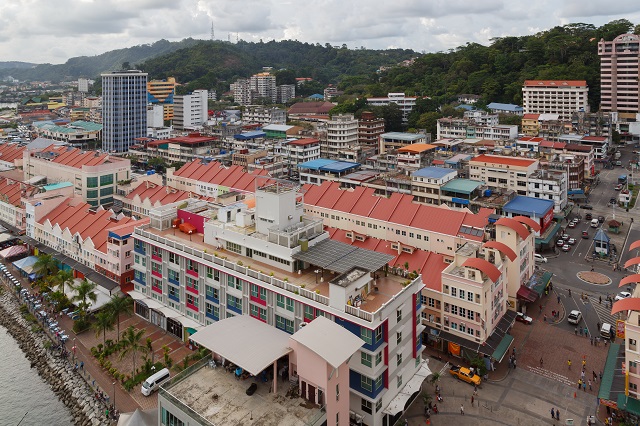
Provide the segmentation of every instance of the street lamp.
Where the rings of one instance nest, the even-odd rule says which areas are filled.
[[[113,387],[113,405],[114,411],[116,408],[116,391],[115,387],[116,383],[115,381],[112,383]]]

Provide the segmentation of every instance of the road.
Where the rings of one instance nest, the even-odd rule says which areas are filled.
[[[564,305],[567,314],[572,310],[579,310],[583,316],[582,328],[586,325],[590,334],[598,335],[597,324],[606,322],[614,324],[617,317],[612,316],[610,307],[606,300],[607,295],[614,297],[619,290],[618,285],[620,280],[633,271],[614,271],[612,265],[604,261],[588,261],[584,258],[593,253],[593,239],[596,229],[590,227],[588,221],[583,219],[575,229],[565,228],[565,233],[576,239],[576,243],[567,254],[559,250],[556,256],[548,256],[548,263],[539,266],[554,274],[553,283]],[[617,198],[619,192],[614,189],[620,174],[630,174],[629,170],[619,167],[612,169],[605,169],[600,172],[600,181],[589,196],[588,203],[594,207],[592,211],[576,208],[570,217],[583,216],[588,212],[595,218],[602,215],[606,218],[602,228],[616,246],[621,264],[630,258],[638,256],[640,251],[629,253],[628,247],[633,242],[640,239],[640,224],[631,221],[631,217],[640,218],[640,209],[638,205],[634,206],[627,211],[619,207],[609,206],[609,198]],[[590,271],[592,267],[594,271],[604,274],[612,281],[606,285],[595,285],[580,280],[576,275],[581,271]],[[614,218],[623,223],[622,231],[618,234],[610,233],[606,224]],[[627,165],[633,156],[631,147],[625,147],[620,150],[623,154],[620,161]],[[572,332],[575,327],[564,320],[558,326]],[[585,229],[590,237],[584,240],[581,235]],[[581,297],[584,292],[586,299]]]

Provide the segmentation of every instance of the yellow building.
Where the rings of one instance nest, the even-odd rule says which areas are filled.
[[[170,77],[165,80],[152,80],[147,82],[147,86],[148,102],[150,103],[163,105],[163,117],[165,121],[173,119],[174,111],[173,104],[175,92],[175,88],[177,84],[174,77]]]

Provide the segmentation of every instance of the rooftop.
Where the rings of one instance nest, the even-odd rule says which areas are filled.
[[[304,169],[324,171],[332,172],[337,173],[343,172],[354,169],[360,167],[360,163],[351,162],[325,159],[319,158],[321,159],[312,160],[296,165],[300,169]]]
[[[525,80],[524,85],[526,87],[586,87],[588,83],[584,80]]]
[[[518,112],[523,111],[523,107],[522,107],[518,105],[511,104],[499,103],[492,102],[487,105],[487,108],[492,109],[496,109],[508,111]]]
[[[439,179],[452,174],[456,175],[456,171],[451,169],[439,167],[426,167],[421,169],[417,170],[412,173],[412,176],[417,177],[421,177]]]
[[[255,177],[267,175],[266,170],[256,170],[249,173],[245,172],[241,166],[235,165],[227,168],[220,163],[214,161],[210,162],[199,160],[195,160],[186,164],[178,170],[174,172],[173,176],[185,179],[191,179],[199,181],[203,183],[208,183],[227,187],[231,190],[237,190],[251,192],[255,192]]]
[[[537,160],[509,157],[505,156],[493,155],[482,154],[475,157],[470,160],[472,162],[481,162],[493,164],[500,164],[510,166],[524,167],[528,167],[537,162]]]
[[[385,133],[380,135],[380,139],[392,139],[405,141],[410,142],[420,140],[425,138],[424,134],[415,133],[393,132]]]
[[[117,157],[113,157],[101,151],[84,151],[80,149],[64,146],[58,146],[53,144],[39,151],[30,153],[31,157],[47,161],[74,168],[81,169],[85,166],[95,166],[105,164],[112,162],[128,161]]]
[[[512,200],[506,203],[503,208],[503,211],[514,214],[520,214],[528,216],[532,215],[532,214],[541,218],[547,213],[549,209],[553,209],[555,203],[551,200],[549,200],[518,195]]]
[[[449,181],[444,185],[441,188],[442,191],[448,191],[469,194],[484,184],[483,182],[469,179],[456,178]]]
[[[435,150],[437,147],[434,145],[423,143],[412,143],[414,144],[407,145],[398,149],[398,152],[402,152],[419,153],[426,151]]]

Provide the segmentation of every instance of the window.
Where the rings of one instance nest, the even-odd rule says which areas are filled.
[[[179,285],[180,281],[179,277],[180,273],[176,271],[169,269],[168,270],[168,278],[169,280],[174,282]],[[152,265],[155,266],[155,265],[156,264]]]
[[[152,272],[154,272],[160,275],[162,274],[162,265],[154,262],[152,262]]]
[[[250,313],[252,317],[262,319],[260,320],[266,321],[266,309],[260,308],[259,306],[251,304],[250,307]]]
[[[187,259],[186,265],[186,269],[189,271],[194,271],[192,272],[198,273],[198,263],[190,259]]]
[[[294,300],[290,298],[286,298],[286,309],[292,312],[294,311]]]
[[[460,288],[459,294],[459,298],[461,299],[465,299],[465,292],[466,294],[465,290],[461,289]]]
[[[381,340],[382,338],[382,334],[383,328],[382,330],[382,325],[375,330],[375,341],[377,342]]]
[[[382,352],[378,352],[375,357],[375,365],[378,366],[382,361]]]
[[[112,185],[114,180],[113,175],[114,174],[106,174],[108,175],[104,175],[100,176],[100,186],[111,185]]]
[[[195,307],[196,308],[198,308],[198,296],[197,296],[187,293],[186,296],[187,301],[187,305],[191,305]]]
[[[457,289],[453,287],[451,287],[451,296],[453,297],[457,297]]]
[[[153,246],[152,247],[152,256],[155,256],[161,259],[162,257],[162,251],[159,247]]]
[[[372,403],[369,401],[363,398],[361,398],[361,410],[369,414],[372,414]]]
[[[164,408],[162,408],[162,425],[165,426],[184,426],[184,422],[179,419],[170,412],[168,411]]]
[[[370,378],[365,376],[361,376],[361,385],[362,389],[369,391],[372,391],[372,384],[373,386],[372,379]]]
[[[217,319],[219,318],[219,307],[209,303],[206,303],[206,314]]]
[[[363,327],[361,327],[361,338],[367,343],[371,345],[372,344],[373,344],[372,330],[367,329]]]
[[[101,188],[100,191],[100,195],[101,197],[111,195],[113,194],[113,187],[111,186],[109,187]]]
[[[397,344],[400,344],[402,340],[402,332],[397,332]]]
[[[293,321],[285,318],[278,315],[276,315],[276,328],[287,332],[288,333],[293,334],[294,329],[294,325]]]
[[[188,277],[187,278],[186,286],[195,290],[196,291],[200,290],[199,289],[198,281],[199,280]]]
[[[87,193],[87,198],[98,198],[98,190],[87,190],[86,195]]]
[[[227,275],[227,283],[229,288],[234,288],[238,290],[242,291],[242,281],[238,278],[231,275]]]
[[[282,294],[277,294],[276,297],[276,302],[278,307],[285,308],[285,296],[281,295]]]
[[[365,366],[370,367],[372,366],[372,359],[371,355],[365,352],[361,352],[361,364]]]
[[[339,384],[336,384],[336,401],[340,401],[339,400],[340,393]]]
[[[210,286],[205,286],[206,290],[206,297],[212,299],[219,299],[219,296],[218,289],[215,288]]]
[[[307,320],[313,320],[315,317],[315,308],[305,305],[304,308],[304,319]]]
[[[401,388],[403,382],[402,377],[400,374],[398,377],[397,375],[397,388]]]
[[[242,312],[242,301],[241,299],[228,294],[227,297],[227,307],[240,313]]]
[[[376,403],[376,407],[375,409],[376,413],[379,412],[382,406],[382,399],[380,398]]]
[[[402,319],[402,311],[403,310],[399,309],[397,311],[397,322],[400,322]]]
[[[179,301],[179,288],[169,285],[168,288],[168,296],[177,301]]]
[[[242,248],[242,246],[238,244],[227,241],[226,244],[226,248],[230,251],[239,254],[241,254]]]
[[[375,388],[376,390],[381,388],[383,384],[383,374],[379,375],[375,382]]]
[[[179,263],[179,257],[176,253],[170,252],[169,255],[169,262],[178,265]]]
[[[397,364],[398,368],[402,363],[402,359],[403,357],[402,353],[398,353],[396,356],[397,360]]]
[[[474,293],[470,292],[467,292],[467,301],[473,302],[473,299]]]
[[[87,180],[86,187],[89,188],[94,188],[98,187],[98,178],[96,177],[88,177]]]

